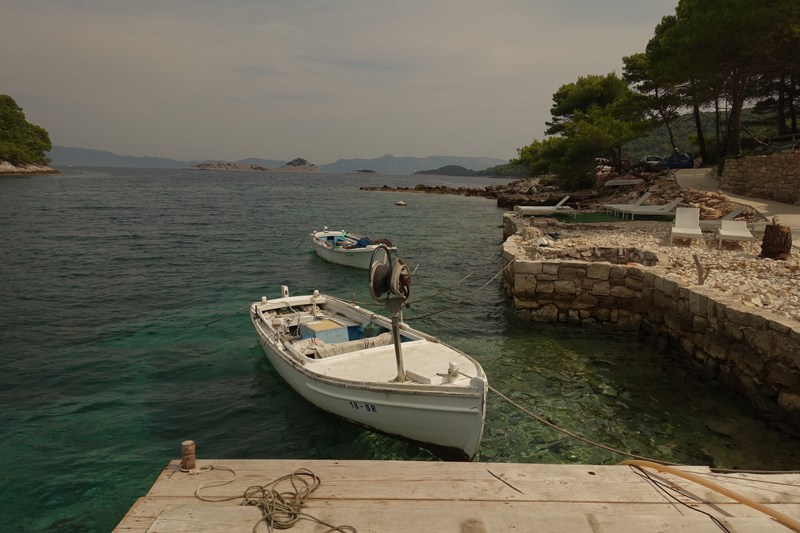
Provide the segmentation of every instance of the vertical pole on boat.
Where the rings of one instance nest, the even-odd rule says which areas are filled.
[[[393,381],[401,383],[407,381],[404,369],[402,350],[402,340],[399,329],[399,325],[402,321],[402,308],[410,293],[410,271],[407,266],[402,260],[398,259],[393,263],[391,259],[391,252],[385,245],[381,244],[374,250],[370,260],[369,271],[370,292],[374,301],[385,305],[386,310],[391,315],[392,335],[398,371],[398,375]],[[385,255],[385,261],[379,261],[375,258],[381,249]],[[388,293],[388,298],[381,297]]]
[[[395,348],[395,352],[398,374],[394,381],[399,382],[403,382],[407,380],[404,369],[401,342],[401,338],[399,330],[400,318],[402,306],[405,300],[404,298],[389,298],[385,305],[387,310],[391,315],[392,331],[393,343]]]
[[[394,381],[403,382],[407,380],[404,369],[400,335],[399,330],[400,317],[396,315],[392,315],[392,330],[397,366],[398,370],[398,374]]]

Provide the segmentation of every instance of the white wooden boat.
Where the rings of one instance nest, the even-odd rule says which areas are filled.
[[[488,382],[480,364],[468,355],[402,323],[398,329],[407,380],[400,383],[390,319],[342,300],[319,294],[291,297],[284,286],[282,298],[257,302],[250,306],[250,315],[262,347],[271,363],[285,381],[301,396],[324,411],[371,430],[415,443],[448,460],[472,460],[477,452],[483,431]]]
[[[386,245],[392,251],[396,250],[387,239],[371,239],[358,235],[350,235],[345,230],[335,231],[329,231],[326,226],[322,231],[315,231],[310,234],[312,245],[317,255],[326,261],[362,269],[368,269],[371,257],[375,249],[382,244]]]

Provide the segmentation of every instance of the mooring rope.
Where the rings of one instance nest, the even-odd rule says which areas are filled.
[[[471,294],[447,307],[441,309],[421,316],[408,318],[404,318],[404,322],[415,320],[424,319],[450,309],[463,302],[482,290],[487,286],[505,271],[509,267],[516,261],[512,260],[504,267],[493,277],[485,284]]]
[[[461,284],[473,275],[478,270],[488,262],[503,247],[502,243],[488,258],[465,277],[458,282],[435,294],[409,303],[410,304],[418,303],[440,295],[452,289]],[[202,325],[208,326],[238,313],[250,306],[252,304],[248,304],[229,314]],[[371,302],[364,302],[356,301],[354,297],[351,303],[363,306],[377,306],[381,307],[384,305]],[[482,276],[476,280],[482,279],[487,276]],[[184,326],[190,328],[199,326]],[[420,319],[425,317],[416,317]],[[466,299],[473,295],[469,295]]]
[[[645,457],[620,450],[594,442],[560,427],[529,411],[492,387],[488,386],[489,389],[513,406],[529,415],[538,421],[545,425],[563,433],[573,438],[602,449],[628,457],[652,462],[664,465],[673,466],[685,466],[678,463],[674,463]]]
[[[587,439],[560,427],[529,411],[504,395],[492,387],[487,385],[489,389],[513,406],[527,414],[543,424],[567,435],[583,442],[602,449],[625,456],[668,466],[691,466],[678,463],[674,463],[645,457],[620,450]],[[738,473],[761,474],[772,475],[787,474],[800,474],[800,471],[794,470],[757,470],[735,469],[726,469],[709,467],[710,471],[715,474]]]
[[[241,506],[255,506],[261,510],[262,517],[254,526],[252,532],[256,533],[259,525],[265,523],[269,533],[276,529],[290,529],[300,520],[307,520],[315,522],[329,528],[321,533],[358,533],[354,527],[346,525],[334,526],[302,511],[309,497],[321,484],[320,478],[309,469],[301,468],[290,474],[280,477],[265,485],[248,487],[241,496],[210,498],[200,495],[202,489],[227,485],[237,478],[236,472],[228,467],[212,464],[190,470],[182,470],[194,475],[201,474],[211,470],[225,470],[233,473],[234,477],[226,482],[211,484],[207,482],[199,486],[195,492],[195,497],[202,501],[214,503],[229,501],[242,498]],[[290,482],[292,490],[278,491],[277,486],[283,482]]]
[[[466,280],[471,276],[491,259],[498,251],[502,249],[505,243],[503,243],[482,263],[471,272],[468,275],[458,282],[437,293],[418,300],[413,301],[408,303],[411,304],[418,303],[426,300],[440,295],[454,288],[462,283]]]
[[[409,305],[421,302],[433,298],[451,290],[461,284],[473,275],[478,270],[488,262],[502,248],[504,244],[501,244],[487,259],[461,280],[437,293],[408,303]],[[381,304],[357,301],[354,298],[351,303],[363,306],[376,306],[381,307],[385,304]],[[491,272],[473,280],[477,281],[482,279],[491,274]]]
[[[220,321],[233,315],[238,313],[251,305],[252,304],[248,304],[237,310],[227,315],[212,321],[208,323],[204,324],[204,326],[208,326],[216,322]]]

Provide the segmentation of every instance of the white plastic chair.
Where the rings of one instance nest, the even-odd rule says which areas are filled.
[[[649,198],[653,194],[649,192],[645,192],[642,196],[637,199],[635,203],[629,204],[604,204],[602,207],[603,211],[611,211],[616,213],[617,208],[622,208],[637,207],[643,204],[645,200]]]
[[[700,221],[701,228],[719,228],[721,225],[721,221],[726,220],[732,220],[746,210],[750,206],[746,205],[740,205],[739,207],[725,216],[719,220],[706,220]]]
[[[751,248],[754,241],[754,237],[748,229],[746,221],[722,220],[721,223],[721,227],[716,230],[719,238],[719,249],[721,249],[723,239],[724,240],[751,241]]]
[[[675,209],[683,200],[683,198],[677,198],[669,204],[663,205],[631,206],[623,208],[621,207],[617,208],[616,210],[623,214],[623,219],[627,213],[631,215],[631,220],[633,220],[635,215],[647,215],[651,216],[670,215],[673,209]]]
[[[702,232],[699,225],[699,220],[700,208],[677,208],[674,225],[671,229],[670,238],[670,245],[672,245],[674,237],[694,239],[699,239],[702,244]]]
[[[560,202],[553,206],[515,206],[514,210],[517,217],[520,218],[525,215],[548,214],[572,214],[574,219],[578,212],[571,207],[562,205],[568,200],[569,196],[565,196]]]

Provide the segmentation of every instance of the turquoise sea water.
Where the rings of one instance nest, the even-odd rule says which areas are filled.
[[[362,185],[414,186],[419,183],[474,186],[498,183],[487,178],[461,178],[70,168],[57,176],[0,178],[0,453],[4,469],[0,482],[0,531],[104,532],[112,530],[139,496],[144,495],[167,462],[180,456],[180,442],[194,438],[199,459],[271,458],[437,460],[425,450],[351,426],[308,405],[283,383],[265,359],[245,311],[207,327],[203,325],[264,296],[276,297],[283,284],[295,295],[313,291],[369,302],[366,272],[327,263],[315,256],[305,235],[323,225],[391,239],[413,270],[412,300],[435,293],[462,279],[500,247],[502,212],[491,199],[360,191]],[[685,463],[758,468],[798,468],[800,460],[798,441],[763,426],[741,399],[692,375],[667,355],[636,338],[602,336],[564,325],[521,324],[515,320],[497,279],[463,304],[412,325],[473,355],[482,363],[492,386],[552,421],[589,438],[641,454]],[[569,440],[490,395],[480,461],[615,463],[624,458]],[[473,277],[487,276],[406,310],[406,317],[418,316],[450,305],[483,285],[501,266],[496,256]],[[392,205],[402,198],[408,207]]]

